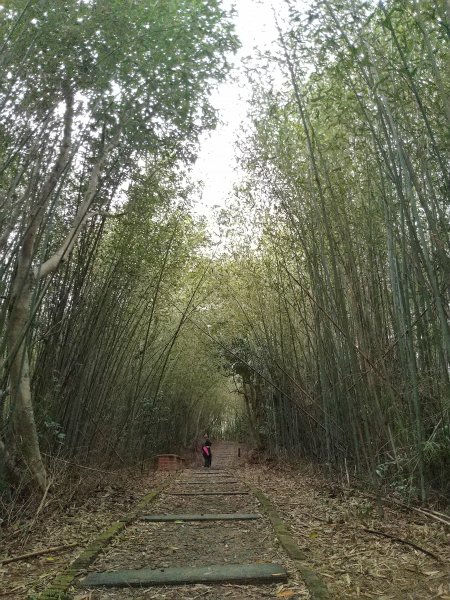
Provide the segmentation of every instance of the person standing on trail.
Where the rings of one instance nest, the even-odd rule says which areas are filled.
[[[207,433],[204,433],[204,438],[201,449],[203,458],[204,458],[204,467],[210,468],[211,466],[212,457],[211,450],[211,441],[210,441]]]

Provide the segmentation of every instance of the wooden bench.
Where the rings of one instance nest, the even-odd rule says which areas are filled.
[[[186,460],[175,454],[163,454],[156,456],[156,466],[157,470],[166,471],[176,471],[184,469]]]

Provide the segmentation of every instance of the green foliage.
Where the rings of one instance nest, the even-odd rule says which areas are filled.
[[[173,399],[165,388],[167,372],[175,371],[176,342],[195,303],[195,273],[205,236],[202,226],[188,212],[190,185],[181,185],[186,165],[194,159],[200,132],[215,126],[216,116],[210,102],[210,92],[229,70],[228,56],[238,47],[230,17],[217,0],[60,0],[7,0],[0,11],[0,31],[3,35],[0,83],[0,254],[1,258],[0,353],[3,382],[9,378],[12,416],[1,413],[0,436],[7,441],[14,462],[19,458],[14,441],[26,438],[24,461],[41,487],[45,488],[45,469],[39,453],[39,439],[57,448],[63,443],[65,454],[99,458],[116,457],[122,450],[131,461],[144,457],[161,442],[162,418],[179,399],[180,390],[173,391]],[[10,424],[26,402],[28,436],[18,436]],[[185,432],[176,431],[175,445],[193,434],[193,415]],[[174,296],[185,313],[181,320],[174,306]],[[220,409],[210,408],[211,419],[216,419]],[[145,430],[146,418],[152,420],[152,428]],[[30,360],[31,388],[26,372]],[[158,407],[161,419],[153,418]],[[201,404],[207,413],[211,404]]]
[[[259,413],[254,429],[261,431],[275,451],[305,454],[342,470],[349,468],[378,482],[405,487],[403,492],[424,497],[429,489],[444,489],[449,441],[437,431],[448,426],[450,387],[447,368],[450,352],[447,277],[449,271],[448,206],[449,173],[446,152],[450,120],[448,78],[443,77],[448,63],[447,17],[442,5],[394,0],[380,4],[328,0],[313,3],[306,12],[290,2],[289,22],[279,34],[279,49],[264,56],[285,74],[283,85],[274,90],[266,83],[263,65],[256,81],[252,111],[253,125],[243,149],[242,164],[247,175],[236,193],[252,221],[253,239],[234,260],[240,266],[228,274],[235,296],[222,292],[241,316],[238,329],[246,332],[246,361],[258,371],[251,385],[257,401],[250,411]],[[224,226],[236,230],[223,215]],[[251,251],[253,260],[242,258]]]
[[[64,448],[66,453],[83,461],[103,459],[135,462],[165,451],[175,451],[192,445],[204,429],[220,429],[229,396],[219,362],[208,341],[191,322],[203,305],[205,290],[195,290],[209,264],[202,255],[206,240],[202,223],[195,221],[186,208],[189,203],[189,189],[169,166],[160,165],[154,173],[138,179],[129,191],[129,200],[123,218],[109,222],[100,243],[95,245],[95,259],[86,263],[86,252],[82,243],[72,266],[73,274],[55,277],[42,308],[51,337],[36,350],[35,396],[41,413],[51,420],[52,428],[65,432]],[[52,299],[68,292],[67,301],[60,311],[53,310]],[[76,273],[85,263],[87,268],[80,291],[76,286]],[[73,289],[67,289],[66,279],[73,281]],[[47,376],[50,367],[55,375],[51,380]],[[65,339],[63,348],[58,343],[58,339]],[[54,438],[54,450],[60,441]]]
[[[97,0],[90,2],[71,0],[30,2],[17,0],[8,2],[1,23],[4,31],[10,32],[4,47],[5,90],[12,108],[26,112],[27,118],[41,120],[49,111],[53,111],[68,88],[81,100],[83,123],[90,122],[83,135],[98,140],[121,125],[129,143],[142,154],[147,150],[157,151],[156,141],[166,140],[172,150],[188,131],[191,145],[203,125],[214,125],[213,113],[206,99],[211,86],[225,75],[227,68],[226,54],[236,49],[236,40],[218,2],[182,0],[166,2],[115,0]]]
[[[9,0],[0,18],[4,39],[0,93],[0,176],[6,199],[0,203],[3,296],[8,297],[24,235],[37,217],[38,223],[30,264],[40,264],[60,247],[91,185],[95,186],[89,208],[95,212],[80,229],[72,254],[50,281],[35,284],[27,335],[39,425],[54,446],[82,459],[141,461],[156,452],[190,446],[202,430],[253,437],[254,443],[275,453],[308,456],[342,472],[353,472],[405,495],[425,496],[431,490],[448,491],[450,386],[448,370],[450,351],[448,276],[450,267],[448,213],[448,128],[450,124],[447,14],[442,3],[390,0],[378,5],[361,0],[315,0],[306,11],[289,1],[289,17],[276,49],[263,57],[285,77],[276,90],[262,65],[255,80],[251,129],[240,147],[245,178],[236,190],[234,205],[222,212],[220,226],[229,243],[229,255],[211,259],[204,224],[188,213],[192,189],[183,168],[193,157],[200,132],[216,124],[208,94],[228,69],[227,54],[238,46],[227,16],[217,1],[64,0],[60,2]],[[43,200],[42,192],[59,154],[73,97],[75,112],[68,143],[72,153]],[[119,219],[105,220],[101,210],[112,208],[123,213]],[[0,314],[0,333],[7,329],[6,303]]]

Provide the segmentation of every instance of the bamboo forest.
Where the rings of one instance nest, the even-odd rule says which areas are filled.
[[[318,483],[367,495],[374,508],[390,501],[433,516],[448,538],[450,495],[450,0],[0,0],[0,540],[32,532],[75,501],[110,473],[133,478],[152,470],[156,455],[195,457],[202,436],[212,438],[213,468],[216,448],[238,443],[244,478],[274,478],[274,490],[290,477],[295,490]],[[315,598],[450,598],[442,580],[432,593],[365,594],[363,587],[332,588],[330,593],[279,586],[270,597]],[[230,85],[247,95],[244,115],[230,142],[220,135],[224,117],[216,102]],[[218,159],[203,168],[217,179],[205,186],[195,170],[207,139],[212,139]],[[384,536],[429,548],[410,532],[381,529]],[[2,597],[20,598],[41,588],[15,582]],[[174,596],[152,591],[152,598],[201,598],[180,586]],[[259,20],[265,13],[271,40],[258,42]],[[224,166],[230,151],[234,165],[229,189]],[[119,595],[80,595],[41,598],[115,598]],[[30,547],[0,551],[0,562]],[[232,592],[230,598],[258,598],[249,592]],[[226,598],[228,593],[213,591],[207,598]],[[243,22],[245,8],[254,17]]]

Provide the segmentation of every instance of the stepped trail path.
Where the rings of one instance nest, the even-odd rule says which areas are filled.
[[[449,528],[444,513],[427,514],[416,508],[409,509],[393,498],[379,504],[369,492],[328,479],[313,465],[302,463],[291,466],[278,463],[252,464],[239,457],[236,443],[214,443],[212,469],[203,469],[200,463],[177,473],[158,472],[154,475],[127,481],[116,505],[100,487],[97,496],[80,511],[42,521],[29,551],[83,539],[89,534],[91,541],[70,545],[76,548],[51,555],[39,555],[26,561],[0,565],[0,590],[6,586],[12,591],[0,592],[2,598],[24,598],[27,587],[29,600],[74,600],[151,599],[182,600],[209,599],[254,600],[262,598],[281,598],[323,600],[373,599],[386,600],[450,600],[450,563]],[[154,488],[142,494],[151,481]]]
[[[222,442],[214,445],[212,469],[197,467],[186,469],[170,478],[158,497],[133,515],[133,520],[102,547],[101,551],[94,550],[97,557],[77,573],[66,597],[78,600],[153,598],[172,600],[192,600],[198,598],[240,600],[265,598],[321,599],[328,598],[327,590],[317,575],[306,569],[307,586],[299,571],[300,552],[266,498],[257,497],[258,492],[239,478],[237,444]],[[52,587],[39,598],[56,598],[58,591]]]

